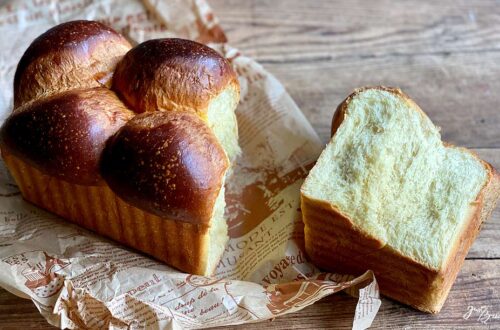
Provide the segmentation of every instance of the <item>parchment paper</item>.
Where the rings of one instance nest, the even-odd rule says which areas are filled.
[[[372,273],[368,272],[357,278],[320,272],[307,261],[303,248],[303,226],[301,222],[299,188],[311,165],[317,158],[322,147],[317,135],[280,83],[257,63],[226,44],[226,37],[206,1],[165,0],[147,1],[89,0],[67,1],[33,0],[29,1],[2,1],[0,11],[0,121],[4,120],[12,108],[12,83],[17,62],[31,41],[50,27],[65,21],[79,19],[99,20],[113,27],[135,43],[154,38],[173,36],[192,39],[209,44],[229,59],[238,73],[241,85],[241,101],[237,110],[242,155],[237,161],[233,176],[227,184],[227,215],[231,239],[213,278],[184,274],[137,252],[126,248],[64,221],[25,202],[2,162],[0,168],[0,286],[21,297],[31,299],[48,322],[62,328],[162,329],[179,328],[194,328],[262,321],[299,310],[330,294],[347,288],[353,294],[360,293],[353,323],[354,330],[369,327],[380,306],[378,288]]]

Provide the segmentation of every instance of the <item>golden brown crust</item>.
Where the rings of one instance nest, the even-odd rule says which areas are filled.
[[[227,60],[210,47],[188,40],[171,38],[173,39],[157,39],[144,42],[130,50],[118,65],[114,76],[113,87],[131,108],[138,113],[162,110],[181,110],[195,112],[204,118],[209,102],[231,84],[239,90],[239,86],[236,74]]]
[[[302,194],[302,209],[305,226],[305,245],[308,256],[315,265],[325,270],[349,274],[361,274],[369,268],[374,271],[382,293],[398,300],[415,306],[423,304],[431,283],[435,280],[439,281],[437,273],[416,262],[396,252],[382,242],[378,242],[380,246],[374,246],[370,243],[373,238],[356,229],[353,223],[333,210],[329,205],[323,202],[310,199]],[[343,222],[351,224],[349,226],[336,225]],[[415,300],[410,303],[411,298]]]
[[[33,41],[22,57],[16,70],[14,81],[14,107],[16,108],[31,100],[76,88],[87,88],[108,85],[117,63],[131,47],[130,43],[122,36],[112,29],[98,22],[81,20],[64,23],[48,30]]]
[[[54,177],[74,183],[90,185],[98,184],[100,180],[99,169],[99,161],[107,139],[111,136],[135,114],[127,109],[113,92],[105,88],[94,88],[83,90],[74,90],[29,103],[22,107],[16,109],[5,121],[0,132],[1,144],[4,149]]]
[[[128,122],[109,142],[103,155],[101,170],[103,177],[115,193],[129,203],[146,211],[162,217],[194,223],[209,223],[213,213],[214,204],[222,186],[229,163],[224,151],[207,125],[194,114],[183,112],[155,112],[138,115]]]
[[[323,201],[309,198],[305,194],[301,194],[302,209],[305,226],[305,238],[306,250],[314,264],[326,270],[356,274],[360,274],[370,268],[374,271],[382,293],[387,296],[426,312],[435,313],[439,312],[472,244],[480,229],[481,225],[493,211],[500,196],[500,176],[490,164],[480,160],[488,173],[488,178],[469,212],[469,216],[450,252],[449,257],[439,269],[435,269],[401,254],[374,237],[364,232],[332,205]],[[347,113],[348,104],[356,95],[372,87],[365,87],[354,91],[337,108],[332,121],[332,136],[337,130]],[[401,90],[379,86],[373,88],[390,92],[401,97],[424,116],[424,112],[405,94]],[[446,148],[456,147],[445,143]]]
[[[24,198],[35,205],[54,213],[76,224],[128,246],[139,250],[184,272],[199,275],[210,276],[214,270],[205,269],[208,257],[209,231],[209,224],[194,224],[157,216],[134,207],[123,201],[111,191],[107,185],[95,186],[80,185],[57,179],[38,170],[22,160],[12,155],[3,154],[4,159],[19,187]]]

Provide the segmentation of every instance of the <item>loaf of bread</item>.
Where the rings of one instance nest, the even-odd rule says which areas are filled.
[[[3,159],[18,185],[25,199],[70,221],[150,255],[185,272],[201,275],[212,275],[228,241],[225,217],[224,183],[231,163],[239,153],[237,123],[234,111],[239,100],[238,79],[229,62],[211,48],[192,41],[179,39],[159,39],[147,41],[133,48],[122,36],[105,25],[90,21],[73,21],[56,26],[38,37],[25,52],[18,65],[14,83],[14,109],[0,130],[0,146]]]
[[[317,266],[326,270],[344,273],[358,274],[370,269],[374,271],[382,294],[426,312],[438,313],[482,224],[494,209],[500,194],[500,177],[493,167],[468,150],[443,143],[438,129],[415,103],[398,89],[377,87],[358,89],[340,104],[333,118],[331,139],[301,188],[303,218],[305,225],[306,252]]]

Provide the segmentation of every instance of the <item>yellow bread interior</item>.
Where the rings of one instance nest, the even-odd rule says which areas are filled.
[[[231,164],[241,152],[238,142],[238,126],[235,111],[239,101],[239,90],[234,84],[226,88],[209,103],[207,114],[207,121],[214,134],[223,148]],[[209,232],[209,241],[210,247],[207,264],[207,272],[213,273],[225,249],[225,246],[228,240],[228,227],[224,217],[225,203],[224,195],[225,194],[224,182],[221,190],[215,204]],[[231,171],[227,171],[226,178],[230,175]]]
[[[210,227],[208,233],[207,246],[208,244],[208,256],[205,270],[205,274],[213,274],[222,255],[225,249],[225,247],[229,239],[228,234],[228,226],[224,216],[225,204],[225,189],[223,184],[215,203],[214,208],[214,212],[210,223]]]
[[[235,112],[239,99],[239,90],[233,85],[226,88],[209,103],[207,114],[207,120],[209,125],[221,144],[231,162],[239,155],[241,151],[238,142],[238,127]]]
[[[488,179],[488,173],[482,162],[464,149],[446,146],[442,143],[439,130],[415,104],[398,94],[378,89],[367,89],[354,96],[348,104],[341,124],[321,155],[302,187],[302,194],[311,199],[324,201],[351,220],[356,228],[402,254],[429,268],[438,270],[444,267],[454,245],[467,221],[470,208]]]

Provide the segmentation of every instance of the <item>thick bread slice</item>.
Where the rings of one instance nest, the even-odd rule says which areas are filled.
[[[374,271],[383,294],[423,311],[434,313],[439,312],[455,279],[468,251],[479,231],[481,224],[493,211],[500,195],[500,177],[493,167],[468,150],[441,143],[438,129],[412,100],[398,89],[376,87],[358,89],[339,105],[332,121],[332,138],[301,188],[303,218],[305,225],[306,250],[313,262],[321,268],[332,271],[355,274],[370,269]]]

